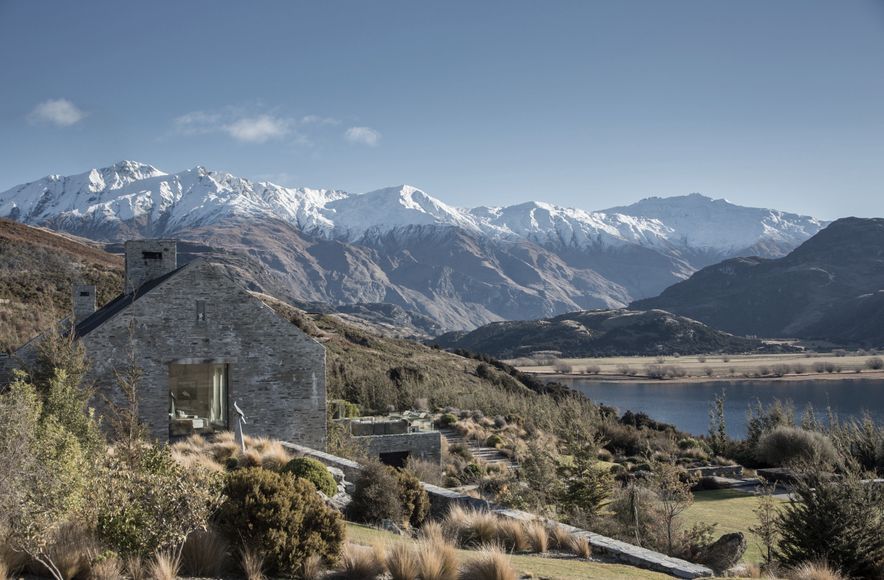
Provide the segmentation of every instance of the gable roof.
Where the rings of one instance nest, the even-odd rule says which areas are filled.
[[[196,262],[191,262],[145,283],[136,290],[127,294],[122,294],[94,312],[76,325],[74,332],[79,339],[83,337],[103,324],[117,314],[184,269]]]

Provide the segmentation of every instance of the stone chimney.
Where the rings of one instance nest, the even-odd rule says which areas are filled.
[[[130,293],[139,289],[144,284],[177,269],[177,242],[173,240],[130,240],[125,243],[125,292]]]
[[[96,288],[94,285],[74,284],[72,288],[72,299],[74,323],[78,324],[96,311]]]

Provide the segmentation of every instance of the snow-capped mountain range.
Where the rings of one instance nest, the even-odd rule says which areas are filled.
[[[562,207],[538,201],[502,207],[455,208],[412,186],[404,185],[358,194],[335,190],[285,187],[197,167],[171,175],[143,162],[123,161],[112,166],[71,176],[51,175],[0,193],[0,215],[31,225],[45,226],[102,241],[116,241],[131,236],[211,238],[222,246],[219,231],[232,235],[231,222],[253,230],[269,223],[288,225],[297,241],[274,249],[271,260],[261,248],[243,247],[273,269],[292,277],[293,269],[279,264],[305,264],[322,275],[306,275],[312,286],[293,293],[301,298],[339,303],[375,301],[401,304],[437,319],[446,328],[462,328],[524,312],[523,317],[547,316],[578,308],[622,305],[633,299],[651,296],[703,266],[737,255],[782,256],[827,225],[815,218],[768,209],[748,208],[696,194],[666,198],[648,198],[632,205],[597,211]],[[347,256],[330,264],[323,249],[341,243]],[[449,262],[464,251],[477,258],[474,270],[465,271],[463,264]],[[530,297],[537,304],[527,310],[514,293]],[[366,291],[361,276],[379,285],[376,292]],[[438,251],[447,244],[457,246],[447,253]],[[445,299],[456,302],[437,312]],[[491,297],[503,291],[497,299],[478,297],[483,291]],[[299,254],[279,259],[284,252]],[[428,287],[420,276],[430,276]],[[372,264],[353,267],[361,260]],[[421,264],[411,263],[423,254]]]
[[[285,221],[305,232],[355,242],[369,232],[383,232],[413,225],[449,225],[491,237],[521,238],[543,243],[582,247],[598,244],[635,244],[651,247],[686,247],[704,250],[739,251],[764,241],[794,247],[821,229],[825,223],[813,218],[769,209],[746,208],[697,194],[668,198],[649,198],[632,205],[600,211],[566,208],[538,201],[502,207],[455,208],[410,185],[385,188],[360,195],[337,190],[284,187],[267,182],[255,182],[223,172],[212,172],[200,166],[170,175],[148,164],[124,161],[108,167],[68,177],[53,175],[0,193],[0,214],[29,224],[80,220],[96,224],[134,220],[163,225],[158,234],[174,233],[186,228],[208,225],[230,216],[250,218],[274,217]]]

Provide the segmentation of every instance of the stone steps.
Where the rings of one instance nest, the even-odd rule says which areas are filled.
[[[508,456],[502,453],[497,449],[492,447],[482,446],[474,440],[466,440],[457,430],[449,428],[438,429],[442,435],[447,441],[449,445],[460,445],[465,446],[476,459],[483,463],[498,465],[505,465],[512,469],[518,468],[518,464]]]

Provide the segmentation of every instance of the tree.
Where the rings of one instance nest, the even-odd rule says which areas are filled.
[[[764,554],[765,564],[771,565],[774,555],[774,547],[779,534],[777,525],[779,513],[777,502],[773,496],[775,485],[761,485],[758,490],[759,500],[757,507],[753,510],[758,521],[757,525],[749,527],[749,531],[758,536]]]
[[[673,538],[678,516],[694,503],[690,483],[683,481],[681,477],[682,471],[673,464],[664,462],[654,463],[652,480],[654,484],[654,490],[660,503],[666,529],[668,555],[673,553]]]
[[[725,452],[728,441],[724,408],[725,404],[726,392],[723,388],[721,393],[715,396],[709,412],[710,417],[709,430],[710,446],[714,454],[721,455]]]
[[[5,540],[13,549],[24,552],[47,569],[54,578],[61,580],[63,575],[56,565],[48,548],[51,537],[59,526],[77,517],[85,506],[86,491],[94,484],[91,462],[79,439],[54,415],[47,412],[35,386],[26,380],[23,375],[19,375],[0,396],[0,461],[4,466],[0,481],[0,508],[8,536]]]
[[[874,476],[863,472],[854,465],[848,465],[843,477],[833,477],[813,468],[801,470],[789,500],[777,518],[777,529],[780,535],[776,551],[779,558],[792,567],[808,561],[826,561],[849,577],[880,578],[884,573],[884,489],[866,480]]]

